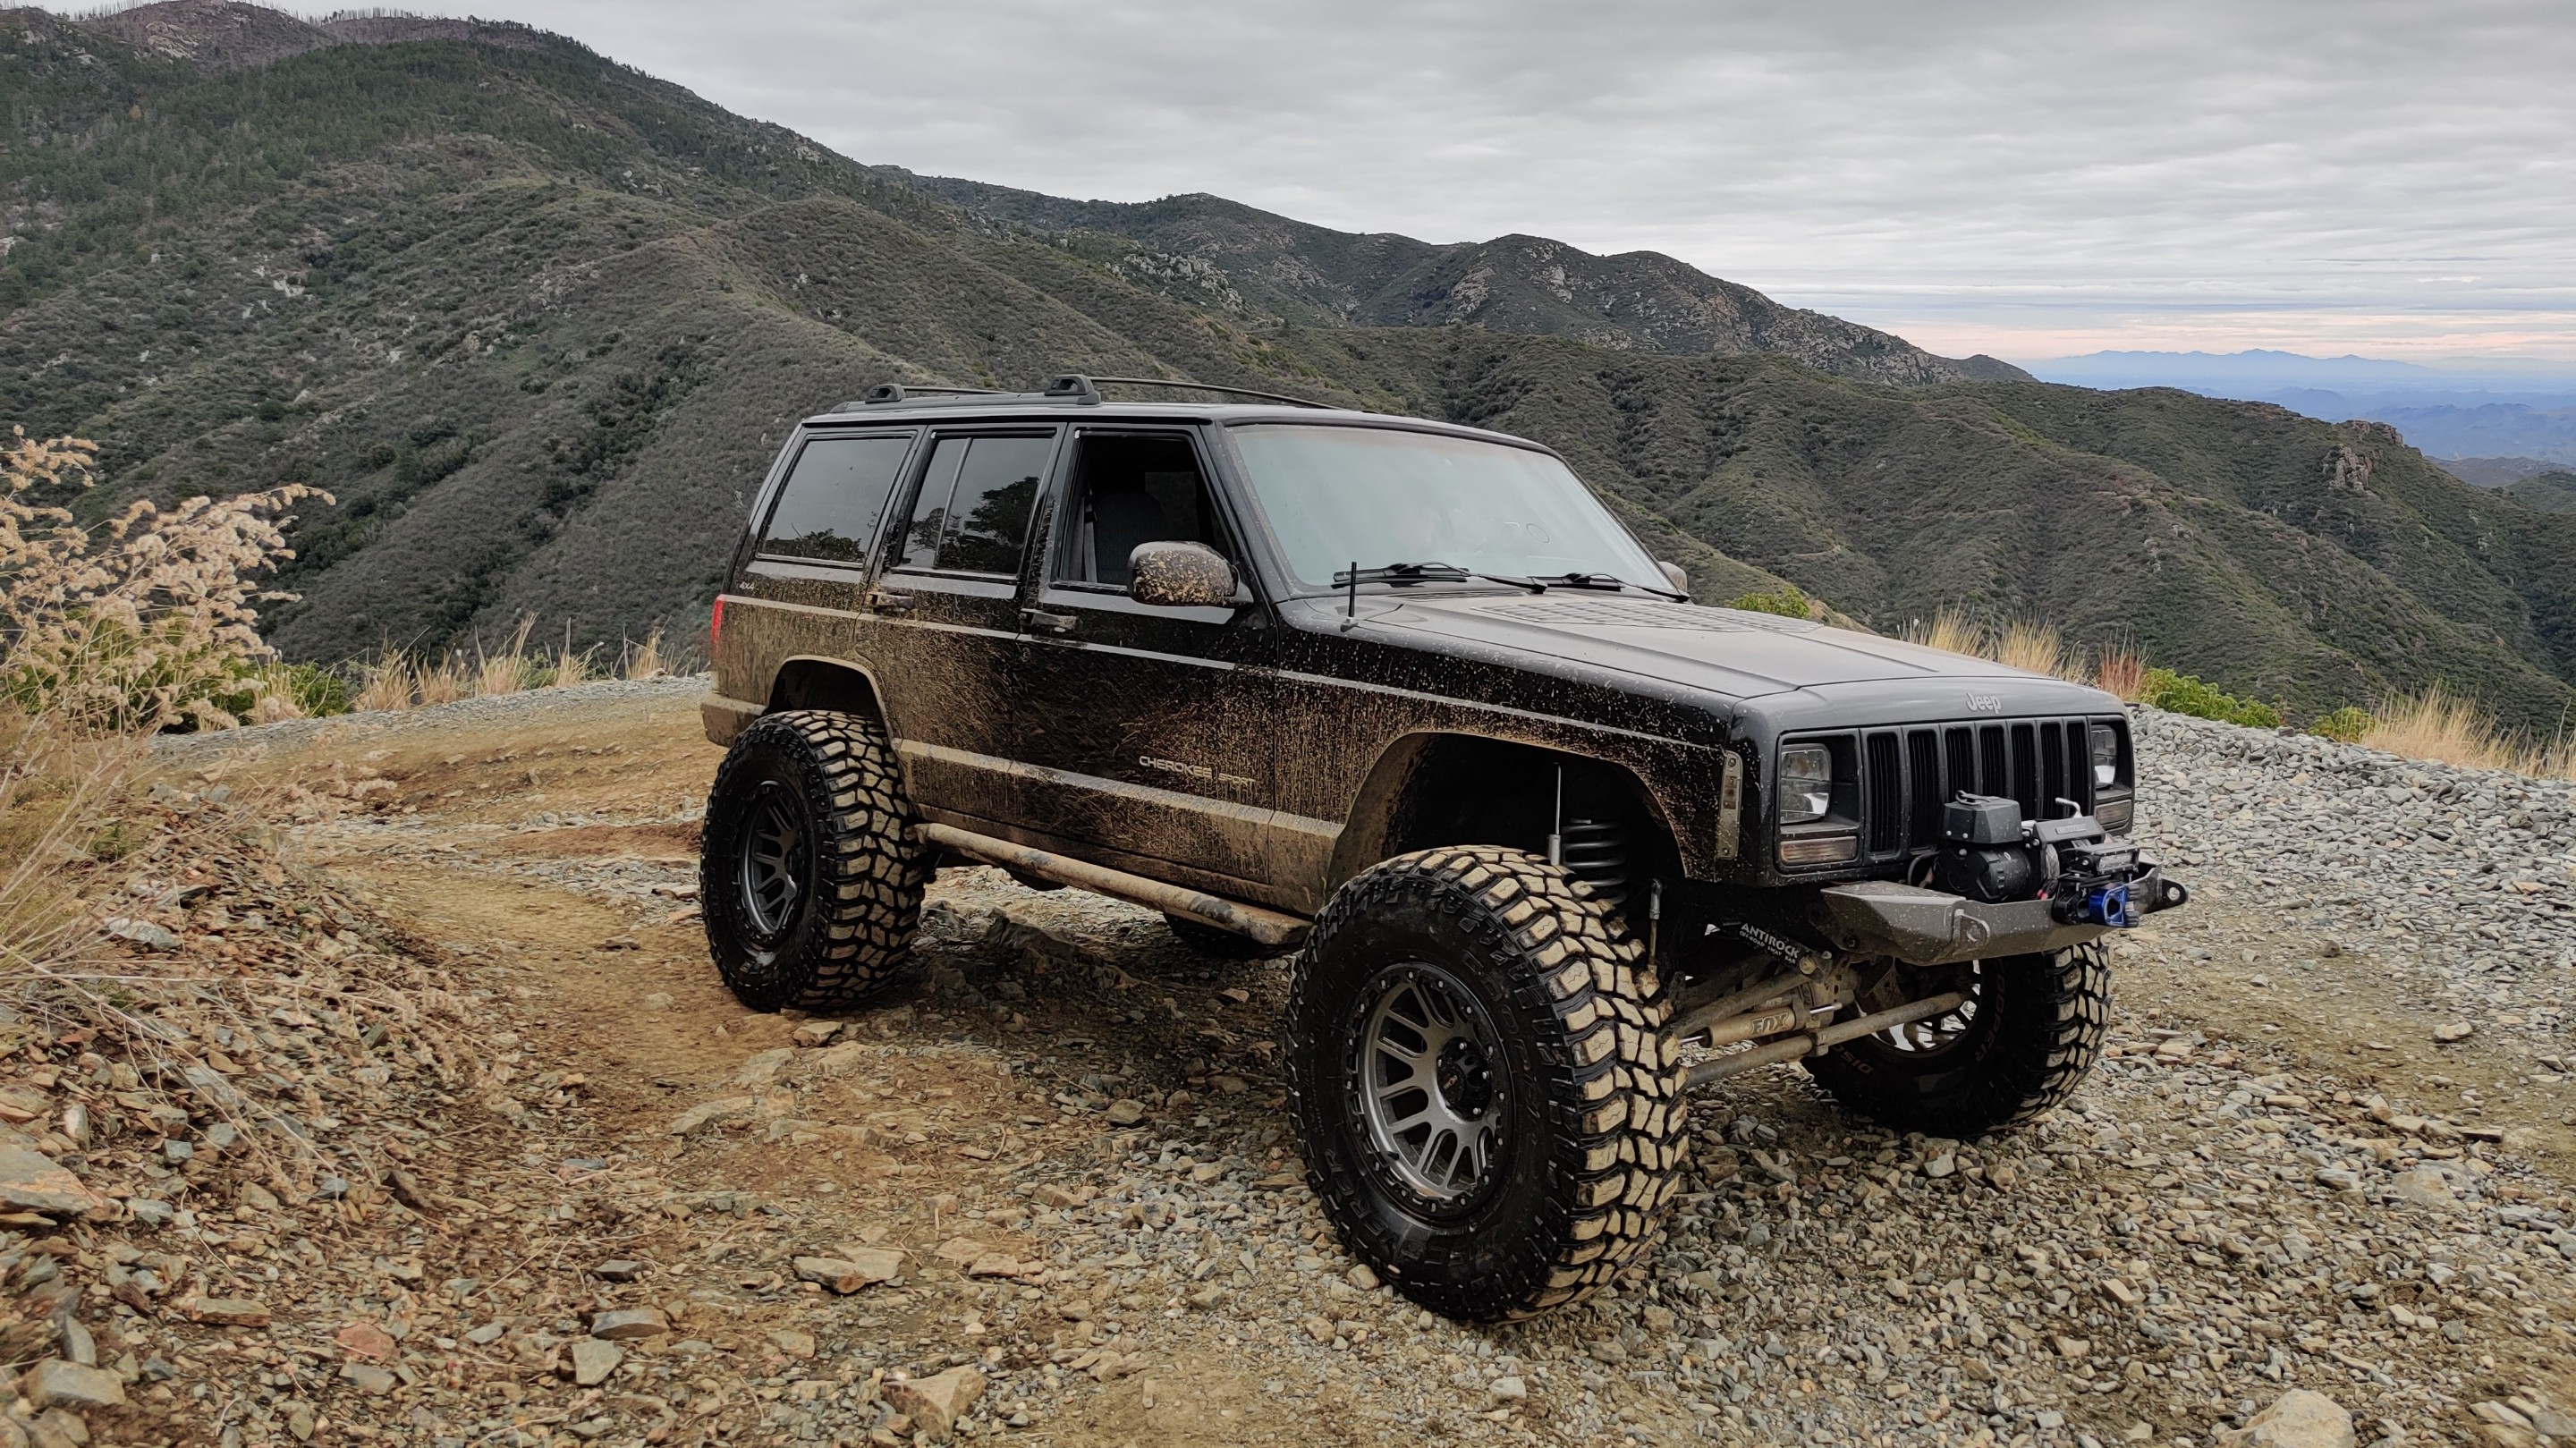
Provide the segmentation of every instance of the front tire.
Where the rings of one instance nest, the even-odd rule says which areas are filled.
[[[1639,1255],[1655,1233],[1685,1149],[1683,1078],[1662,1037],[1669,1006],[1640,947],[1580,879],[1523,851],[1479,845],[1431,850],[1390,859],[1353,878],[1335,894],[1296,961],[1290,1001],[1288,1076],[1311,1179],[1322,1206],[1351,1251],[1408,1299],[1456,1319],[1488,1322],[1529,1316],[1587,1298]]]
[[[2069,1100],[2099,1058],[2106,1032],[2110,991],[2107,952],[2098,941],[2060,951],[1983,961],[1938,972],[1899,966],[1891,973],[1892,996],[1867,998],[1854,1008],[1862,1014],[1952,989],[1969,989],[1972,999],[1953,1014],[1846,1042],[1806,1065],[1812,1076],[1845,1108],[1895,1130],[1963,1140],[2036,1118]]]
[[[932,855],[914,836],[914,816],[883,731],[864,717],[803,709],[762,716],[733,742],[711,789],[702,836],[700,897],[712,956],[725,985],[748,1009],[828,1011],[852,1007],[889,985],[915,937]]]

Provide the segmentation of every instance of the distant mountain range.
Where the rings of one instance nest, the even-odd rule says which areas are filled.
[[[2230,354],[2110,351],[2031,364],[2031,373],[2045,380],[2099,388],[2171,387],[2216,397],[2272,402],[2325,421],[2367,419],[2397,426],[2410,444],[2438,458],[2523,457],[2544,464],[2576,463],[2576,366],[2499,363],[2437,367],[2352,356],[2318,358],[2285,352],[2256,350]]]
[[[700,627],[755,483],[793,419],[888,379],[1028,387],[1059,371],[1197,378],[1499,428],[1553,444],[1711,601],[1790,581],[1887,631],[1946,606],[2061,623],[2080,644],[2134,643],[2160,661],[2309,713],[2444,679],[2541,728],[2576,703],[2576,519],[2450,477],[2381,425],[2330,426],[2266,404],[2041,384],[1989,359],[1951,360],[1644,253],[1601,258],[1534,237],[1455,246],[1325,230],[1206,196],[1132,205],[1070,201],[862,165],[525,26],[380,17],[311,23],[244,5],[184,0],[76,20],[33,9],[0,14],[0,420],[99,438],[110,478],[80,509],[309,480],[339,500],[304,510],[272,637],[298,658],[496,636],[532,614],[542,635],[586,641]]]
[[[2029,379],[2023,370],[1985,355],[1962,360],[1934,356],[1888,334],[1820,313],[1785,307],[1755,291],[1650,251],[1599,257],[1542,237],[1515,235],[1481,243],[1433,244],[1390,233],[1352,234],[1321,228],[1202,193],[1144,203],[1079,202],[965,180],[916,176],[899,168],[880,168],[925,193],[1057,238],[1140,287],[1231,314],[1258,313],[1305,325],[1360,326],[1472,325],[1495,331],[1568,336],[1605,348],[1684,354],[1781,355],[1823,372],[1903,384],[1976,379]]]

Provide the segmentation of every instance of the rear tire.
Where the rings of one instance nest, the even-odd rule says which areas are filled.
[[[1848,1042],[1805,1064],[1811,1075],[1846,1109],[1895,1129],[1962,1140],[2034,1119],[2069,1100],[2099,1057],[2107,1027],[2110,988],[2107,952],[2098,941],[2056,952],[1983,961],[1941,972],[1898,966],[1893,979],[1911,988],[1911,996],[1864,999],[1854,1010],[1865,1013],[1963,986],[1973,991],[1972,1001],[1958,1013]]]
[[[887,987],[912,944],[933,859],[914,834],[915,820],[884,734],[872,721],[854,715],[806,710],[763,715],[733,742],[711,789],[702,836],[700,895],[711,953],[726,987],[749,1009],[828,1011],[852,1007]]]
[[[1523,851],[1476,845],[1431,850],[1387,860],[1345,883],[1326,908],[1296,963],[1290,1003],[1288,1077],[1314,1191],[1350,1250],[1408,1299],[1456,1319],[1490,1321],[1530,1316],[1585,1299],[1638,1257],[1655,1233],[1685,1149],[1683,1078],[1662,1037],[1669,1006],[1639,946],[1578,878]]]

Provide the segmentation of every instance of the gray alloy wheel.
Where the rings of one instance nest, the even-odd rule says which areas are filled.
[[[737,855],[737,881],[742,908],[754,935],[770,941],[784,935],[804,903],[805,887],[812,874],[810,851],[812,832],[804,822],[801,802],[778,781],[763,781],[750,810]]]
[[[1371,983],[1357,1071],[1352,1086],[1382,1167],[1423,1199],[1452,1208],[1472,1202],[1493,1178],[1509,1103],[1508,1078],[1499,1068],[1504,1058],[1494,1025],[1462,981],[1436,965],[1413,960],[1388,968]]]

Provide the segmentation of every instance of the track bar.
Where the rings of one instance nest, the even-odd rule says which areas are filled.
[[[1786,1038],[1746,1051],[1699,1064],[1691,1069],[1687,1084],[1694,1087],[1763,1066],[1787,1062],[1822,1051],[1834,1045],[1895,1026],[1908,1024],[1948,1013],[1971,998],[1966,992],[1952,992]]]
[[[1300,943],[1311,928],[1307,921],[1291,916],[945,825],[925,822],[915,826],[920,839],[943,850],[1089,891],[1138,903],[1248,938],[1266,946],[1289,947]]]

